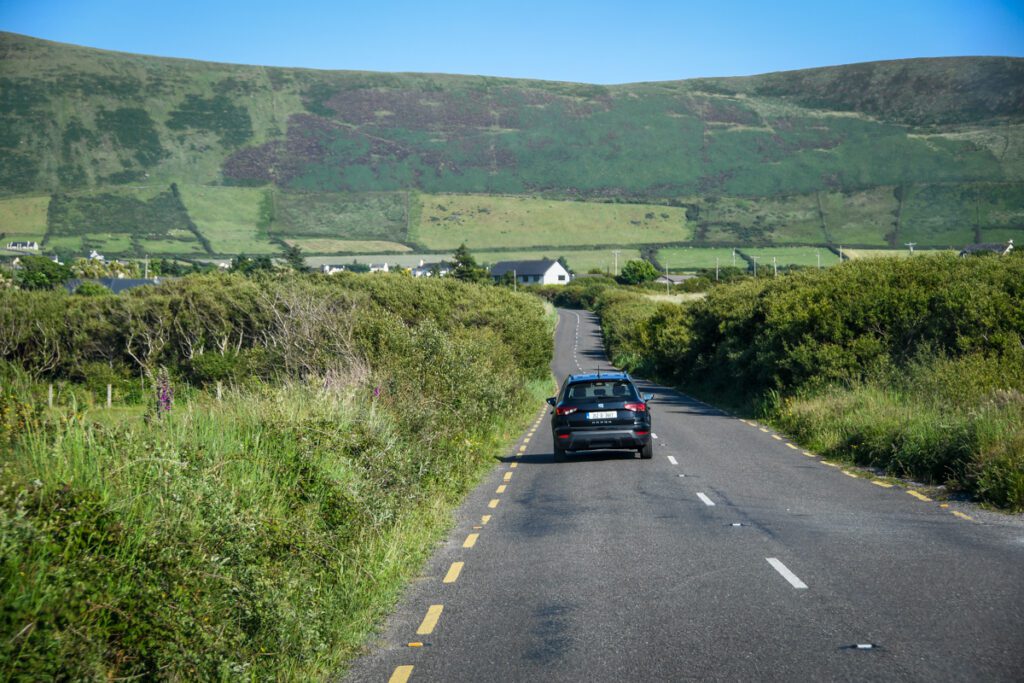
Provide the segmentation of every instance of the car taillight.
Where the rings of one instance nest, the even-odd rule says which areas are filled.
[[[579,409],[576,407],[562,406],[564,407],[556,407],[556,414],[560,416],[572,414]]]
[[[647,412],[646,404],[642,403],[624,403],[624,409],[633,411],[634,412]]]

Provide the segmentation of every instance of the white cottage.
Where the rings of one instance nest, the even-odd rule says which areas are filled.
[[[502,279],[506,273],[512,272],[518,284],[546,284],[565,285],[570,281],[571,277],[567,270],[556,260],[542,259],[544,260],[516,261],[505,261],[494,264],[490,271],[491,277],[496,280]]]

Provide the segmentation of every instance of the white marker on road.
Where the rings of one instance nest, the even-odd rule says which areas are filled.
[[[668,455],[667,458],[669,462],[673,465],[678,465],[677,461],[672,455]]]
[[[652,433],[652,437],[653,439],[657,439],[659,438],[657,434],[656,433]]]
[[[707,506],[715,506],[715,503],[706,495],[702,492],[698,492],[697,495],[700,500]]]
[[[809,587],[803,582],[780,561],[776,558],[766,558],[767,562],[796,589],[806,589]]]

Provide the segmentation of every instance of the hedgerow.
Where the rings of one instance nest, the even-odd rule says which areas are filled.
[[[186,278],[120,297],[77,297],[55,292],[1,292],[0,437],[5,454],[0,464],[0,676],[5,680],[73,680],[139,678],[170,680],[312,680],[333,675],[390,607],[446,525],[448,513],[534,406],[553,346],[541,303],[526,295],[447,280],[423,282],[399,276],[271,277],[200,276]],[[139,387],[141,372],[146,389],[137,399],[152,403],[153,377],[170,375],[174,396],[161,411],[142,408],[121,419],[102,409],[89,409],[91,392],[107,383]],[[44,381],[58,386],[56,408],[47,411]],[[222,398],[200,387],[217,380],[224,386]]]
[[[950,255],[851,263],[824,271],[813,270],[713,287],[702,301],[680,306],[655,303],[637,294],[605,289],[592,304],[600,312],[610,354],[617,363],[725,402],[757,411],[812,448],[894,473],[970,490],[987,502],[1016,509],[1024,508],[1024,327],[1024,261],[1021,257],[960,259]]]

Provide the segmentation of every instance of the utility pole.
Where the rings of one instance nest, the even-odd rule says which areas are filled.
[[[817,265],[817,269],[821,270],[821,264],[820,249],[816,251]]]
[[[914,247],[915,247],[917,243],[909,242],[910,243],[905,243],[905,244],[909,249],[910,254],[913,255],[914,251]]]
[[[620,255],[620,250],[613,250],[614,258],[614,275],[618,277],[618,268],[617,264],[619,253]]]
[[[147,254],[144,259],[144,268],[145,266],[144,275],[144,279],[148,279],[149,277],[149,263],[148,254]]]
[[[517,273],[516,269],[513,269],[513,287],[515,293],[517,290]]]
[[[778,272],[777,267],[777,259],[774,255],[772,258],[773,269],[774,273],[773,277],[777,277]]]
[[[751,256],[750,259],[752,260],[753,264],[753,275],[756,280],[757,277],[757,262],[760,257],[756,256]]]
[[[664,273],[666,280],[666,294],[668,295],[670,291],[670,281],[668,277],[668,273],[667,262],[664,267]]]
[[[843,258],[843,250],[842,245],[840,245],[838,251],[839,251],[839,255],[840,261],[842,264]]]
[[[736,250],[734,247],[732,250],[732,267],[736,268]]]
[[[719,281],[719,257],[716,257],[716,282]]]

